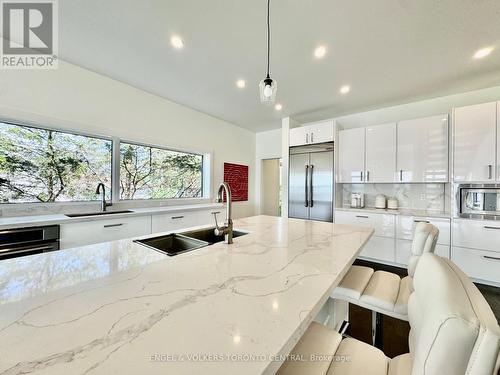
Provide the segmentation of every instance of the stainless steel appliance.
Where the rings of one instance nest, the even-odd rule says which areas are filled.
[[[58,224],[52,226],[21,228],[0,230],[0,260],[17,257],[37,254],[50,251],[59,250],[59,242],[60,232]]]
[[[456,200],[458,205],[457,209],[459,217],[496,220],[500,219],[500,185],[492,184],[465,184],[458,186]]]
[[[364,193],[354,192],[352,193],[351,194],[351,200],[350,207],[353,208],[363,208],[364,206]]]
[[[288,216],[292,218],[297,218],[333,222],[333,173],[334,163],[333,143],[330,142],[322,144],[292,147],[290,148],[289,169],[289,195]]]

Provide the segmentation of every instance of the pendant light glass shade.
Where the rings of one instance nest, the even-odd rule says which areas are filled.
[[[277,82],[269,77],[268,75],[266,78],[261,81],[259,85],[260,97],[261,103],[267,104],[270,105],[274,104],[276,98],[277,86]]]

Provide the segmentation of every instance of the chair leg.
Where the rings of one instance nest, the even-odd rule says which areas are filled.
[[[377,312],[372,310],[372,345],[377,348],[382,349],[383,330],[382,327],[382,318],[381,314]]]
[[[372,337],[372,345],[375,346],[376,339],[377,333],[377,312],[376,312],[372,310],[372,327],[371,331]]]

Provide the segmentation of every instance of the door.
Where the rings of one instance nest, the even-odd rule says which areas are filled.
[[[363,182],[365,159],[365,128],[356,128],[354,129],[348,129],[339,131],[339,182],[345,183],[350,182]]]
[[[396,123],[390,123],[366,128],[366,161],[365,182],[394,182],[396,167]]]
[[[448,114],[441,115],[399,122],[397,126],[397,171],[399,172],[398,179],[403,182],[448,182]]]
[[[309,157],[309,153],[305,154],[291,154],[289,161],[289,202],[288,213],[289,217],[293,218],[308,219],[308,215],[309,211],[306,197],[307,193],[306,191],[307,183],[306,179],[308,175],[306,168],[308,171]]]
[[[454,112],[454,135],[453,139],[454,147],[454,181],[460,181],[488,182],[495,180],[496,142],[496,102],[455,108]]]
[[[333,151],[325,151],[327,152],[310,153],[309,178],[309,193],[310,219],[313,220],[327,221],[332,222],[333,218]]]
[[[262,160],[262,180],[261,191],[261,215],[280,216],[281,214],[280,205],[281,175],[280,171],[281,159],[270,159]]]

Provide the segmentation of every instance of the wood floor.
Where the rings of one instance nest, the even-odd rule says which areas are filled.
[[[387,316],[381,315],[381,328],[382,333],[380,339],[376,346],[383,350],[386,355],[391,358],[401,354],[408,353],[408,336],[410,328],[408,322],[403,321],[393,318]],[[349,306],[349,318],[350,324],[345,334],[372,345],[371,329],[372,315],[371,311],[351,304]],[[475,284],[486,298],[500,323],[500,288],[477,284]],[[377,270],[382,270],[395,273],[403,277],[407,275],[406,269],[358,260],[354,264],[369,266]]]

